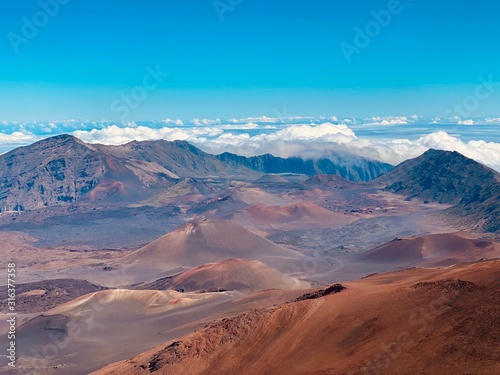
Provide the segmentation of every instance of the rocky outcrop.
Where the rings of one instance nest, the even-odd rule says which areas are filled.
[[[328,288],[309,293],[307,293],[294,299],[293,302],[295,302],[323,297],[332,294],[334,294],[346,289],[347,288],[342,285],[337,283],[328,287]]]

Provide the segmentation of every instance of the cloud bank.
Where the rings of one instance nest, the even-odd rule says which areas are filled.
[[[212,153],[232,152],[241,155],[250,156],[268,153],[284,157],[297,156],[309,158],[323,157],[336,153],[349,153],[389,163],[394,165],[410,158],[417,157],[430,148],[459,152],[500,172],[500,143],[486,139],[482,135],[497,134],[500,120],[496,118],[468,120],[456,118],[453,123],[437,118],[425,120],[418,116],[400,117],[377,117],[362,119],[341,119],[334,117],[325,118],[295,117],[282,118],[257,117],[253,118],[223,120],[197,119],[186,121],[171,119],[155,122],[138,122],[106,123],[69,121],[25,124],[3,124],[0,130],[0,152],[53,135],[65,132],[72,134],[86,142],[117,145],[133,141],[164,139],[169,141],[178,140],[188,141],[203,150]],[[466,129],[468,133],[466,141],[462,135]],[[447,125],[435,125],[441,122]],[[404,136],[410,134],[414,137]]]

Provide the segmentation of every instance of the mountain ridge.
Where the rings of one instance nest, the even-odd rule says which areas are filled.
[[[458,218],[465,218],[469,223],[476,222],[477,229],[481,229],[490,232],[500,231],[500,173],[493,170],[455,151],[445,151],[430,149],[419,157],[405,161],[397,166],[391,171],[375,179],[372,183],[379,186],[388,191],[407,196],[410,199],[416,198],[439,203],[452,205],[452,207],[444,212]]]
[[[299,158],[284,159],[275,157],[269,154],[261,157],[247,158],[232,154],[214,155],[205,152],[185,141],[133,141],[123,145],[114,146],[98,144],[88,144],[69,134],[64,134],[44,139],[27,146],[19,147],[0,156],[0,212],[11,211],[22,211],[63,204],[71,204],[81,200],[85,201],[107,203],[129,203],[147,199],[163,189],[170,187],[181,178],[207,178],[211,177],[230,178],[236,177],[246,180],[255,180],[262,176],[264,169],[272,169],[281,172],[288,172],[293,169],[314,174],[321,164],[339,174],[348,167],[337,166],[331,161],[318,161],[313,169],[301,169],[303,165],[315,164],[311,161],[305,161]],[[356,173],[346,174],[354,178],[373,178],[392,166],[357,157],[363,163]],[[264,164],[255,162],[261,159],[267,160]]]

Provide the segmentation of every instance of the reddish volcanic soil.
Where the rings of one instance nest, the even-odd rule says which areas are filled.
[[[353,215],[348,215],[341,212],[333,212],[311,202],[306,201],[283,206],[270,206],[262,204],[252,205],[234,214],[228,216],[229,219],[247,227],[258,229],[265,232],[266,230],[273,229],[287,230],[317,227],[336,227],[348,224],[359,218]]]
[[[139,289],[164,289],[169,288],[177,290],[189,291],[210,290],[236,290],[244,293],[248,293],[268,289],[279,289],[283,290],[302,289],[310,287],[308,282],[295,279],[277,270],[267,266],[260,261],[239,259],[231,259],[220,262],[205,264],[182,273],[174,277],[161,280],[143,286]]]
[[[500,261],[487,261],[442,269],[413,269],[368,277],[360,281],[344,284],[347,289],[335,294],[315,299],[285,304],[275,308],[254,310],[239,316],[214,322],[206,328],[163,344],[155,349],[128,360],[112,364],[93,374],[98,375],[173,374],[378,374],[500,374]]]
[[[456,264],[461,262],[474,261],[484,258],[496,258],[500,257],[500,244],[487,240],[478,238],[470,233],[464,232],[440,234],[421,237],[399,238],[360,255],[360,259],[367,262],[397,264],[401,266],[436,266]]]
[[[280,246],[251,232],[240,225],[230,222],[219,222],[204,221],[190,223],[168,234],[140,249],[114,262],[119,267],[125,264],[124,269],[130,283],[145,282],[153,281],[163,276],[166,271],[182,267],[189,268],[212,262],[216,262],[230,258],[240,258],[261,260],[265,264],[283,271],[287,271],[293,262],[303,259],[303,255]]]

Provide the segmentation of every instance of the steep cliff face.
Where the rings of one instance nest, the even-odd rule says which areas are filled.
[[[394,167],[388,164],[372,160],[354,156],[347,156],[333,155],[329,158],[313,159],[304,159],[295,157],[287,158],[276,157],[269,154],[251,157],[246,157],[228,153],[224,153],[217,156],[221,161],[231,165],[241,165],[263,173],[297,173],[311,176],[318,174],[330,174],[340,176],[352,181],[370,181],[390,170]]]
[[[33,208],[38,208],[64,202],[72,202],[78,199],[94,188],[105,174],[105,167],[102,154],[96,150],[71,136],[63,135],[38,142],[30,146],[18,148],[0,157],[0,211],[20,211]]]

